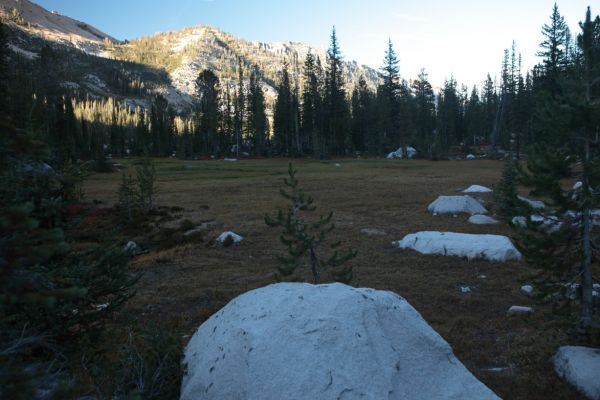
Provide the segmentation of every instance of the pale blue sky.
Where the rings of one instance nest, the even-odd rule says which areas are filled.
[[[470,85],[481,82],[489,71],[493,75],[497,73],[504,49],[510,47],[513,39],[523,55],[524,66],[529,68],[537,62],[535,55],[542,37],[541,28],[549,19],[554,0],[506,0],[502,1],[468,0],[425,0],[419,1],[395,0],[296,0],[105,0],[99,1],[65,0],[33,0],[44,7],[89,23],[119,39],[129,39],[162,31],[177,30],[184,27],[202,24],[212,25],[241,38],[268,42],[289,40],[303,42],[327,48],[332,25],[336,25],[343,55],[347,58],[377,68],[381,65],[388,37],[392,39],[400,60],[401,75],[408,79],[414,78],[423,66],[429,72],[431,83],[438,87],[452,73],[459,82]],[[558,0],[559,9],[574,32],[578,31],[577,23],[584,18],[586,7],[592,0]],[[591,11],[596,15],[600,10],[600,5]]]

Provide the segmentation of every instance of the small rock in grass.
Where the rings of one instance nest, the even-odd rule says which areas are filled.
[[[387,234],[385,230],[373,228],[364,228],[360,230],[360,233],[367,236],[383,236]]]
[[[187,231],[182,235],[187,236],[189,236],[204,232],[205,231],[210,227],[216,224],[214,223],[216,222],[205,222]]]
[[[532,209],[537,209],[535,210],[541,209],[545,209],[546,207],[544,202],[539,200],[532,200],[527,198],[523,196],[517,195],[518,199],[524,202],[529,205]]]
[[[464,286],[466,287],[460,287],[460,289],[461,293],[467,294],[465,293],[471,293],[472,290],[471,289],[469,286]]]
[[[526,217],[522,216],[516,216],[511,219],[511,223],[516,226],[521,227],[525,227],[526,225],[526,221],[527,221]]]
[[[534,214],[529,216],[529,220],[535,223],[540,223],[547,233],[551,233],[559,229],[563,225],[555,216],[544,217],[538,214]],[[516,216],[512,218],[511,223],[516,226],[521,227],[527,227],[527,218],[523,216]]]
[[[502,373],[510,371],[510,367],[489,367],[491,368],[487,368],[483,369],[483,371],[495,373]]]
[[[231,245],[240,243],[244,238],[241,236],[231,231],[224,231],[216,240],[219,242],[225,247],[227,247]]]
[[[470,217],[469,216],[468,222],[473,224],[480,225],[493,224],[497,224],[498,222],[499,221],[491,217],[481,214],[477,214]]]
[[[126,242],[128,243],[124,246],[123,251],[124,252],[128,252],[132,254],[136,254],[140,252],[141,250],[139,246],[138,246],[136,242],[130,240],[130,241]]]
[[[199,229],[199,227],[195,227],[195,228],[185,231],[183,235],[187,237],[188,236],[190,236],[198,234],[203,232],[203,229]]]
[[[509,308],[509,309],[507,313],[509,315],[528,315],[533,314],[534,310],[532,307],[524,306],[518,306],[514,305]]]
[[[527,295],[531,295],[532,294],[534,290],[533,286],[529,285],[523,285],[520,289],[522,293],[523,293]]]

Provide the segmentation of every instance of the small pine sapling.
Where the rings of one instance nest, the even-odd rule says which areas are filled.
[[[65,201],[76,203],[84,199],[83,181],[90,175],[89,170],[90,162],[73,162],[69,160],[61,167],[61,174],[63,178],[61,181],[62,189]]]
[[[315,221],[308,221],[303,215],[316,211],[313,198],[305,193],[298,185],[299,183],[296,177],[296,172],[290,162],[288,170],[288,177],[284,179],[285,188],[280,189],[280,194],[290,202],[286,211],[280,209],[274,218],[267,214],[264,219],[268,226],[282,229],[280,240],[287,248],[287,254],[278,257],[281,264],[278,268],[281,278],[294,280],[297,268],[308,263],[315,284],[319,283],[321,269],[328,269],[334,280],[346,283],[350,282],[352,278],[352,267],[344,264],[356,256],[357,252],[352,249],[340,251],[341,242],[327,244],[327,237],[334,229],[333,212],[329,212],[326,216],[321,216]],[[333,252],[328,257],[323,255],[327,248]]]
[[[506,159],[503,165],[501,178],[495,190],[494,195],[497,209],[496,212],[499,216],[505,219],[509,219],[518,214],[519,209],[522,208],[522,202],[517,198],[518,171],[516,163],[513,159]]]
[[[136,183],[131,175],[123,174],[121,183],[119,186],[118,192],[119,204],[121,212],[128,222],[132,221],[135,213],[137,212],[138,206],[138,201],[139,195],[136,187]]]
[[[139,198],[139,202],[144,211],[147,212],[154,210],[154,203],[156,192],[156,172],[154,164],[152,160],[149,156],[144,156],[136,167],[137,181]]]

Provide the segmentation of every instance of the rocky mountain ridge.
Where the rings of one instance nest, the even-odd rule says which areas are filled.
[[[235,88],[240,67],[246,80],[252,68],[257,68],[262,76],[268,109],[275,102],[280,71],[286,66],[294,83],[301,85],[303,61],[309,52],[313,53],[324,67],[328,56],[325,50],[304,43],[288,42],[266,43],[244,40],[210,26],[203,25],[186,28],[175,32],[164,32],[128,41],[121,42],[88,24],[47,10],[28,0],[0,0],[0,17],[12,29],[19,30],[18,40],[12,40],[8,47],[22,57],[32,60],[36,58],[40,50],[40,39],[57,46],[80,50],[85,54],[109,60],[125,62],[166,72],[167,79],[163,82],[150,79],[142,83],[152,93],[161,93],[177,111],[189,110],[192,105],[196,87],[195,81],[199,73],[206,68],[213,70],[220,79],[223,90]],[[83,75],[69,79],[67,86],[82,85],[94,96],[109,96],[120,97],[120,93],[111,93],[110,85],[103,84],[101,74],[91,70]],[[374,88],[380,79],[377,71],[354,61],[345,61],[343,66],[349,93],[362,75],[368,85]],[[123,99],[141,106],[147,105],[149,98]],[[126,73],[136,75],[135,67]],[[38,40],[27,40],[28,34]],[[86,66],[95,65],[86,60]]]

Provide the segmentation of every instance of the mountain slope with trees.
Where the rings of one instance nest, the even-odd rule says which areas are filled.
[[[500,80],[493,80],[488,73],[481,85],[470,88],[449,77],[436,94],[425,70],[411,82],[403,77],[393,43],[389,41],[379,72],[344,60],[342,47],[333,28],[327,52],[297,43],[268,44],[241,40],[212,27],[200,26],[119,43],[109,38],[92,37],[89,42],[102,47],[102,52],[88,52],[85,47],[51,40],[32,31],[33,23],[26,20],[27,12],[5,8],[1,16],[7,31],[7,43],[12,70],[13,118],[18,127],[36,130],[54,146],[58,159],[73,157],[101,159],[110,155],[151,154],[156,156],[211,157],[250,155],[310,156],[320,158],[363,155],[380,156],[399,148],[415,147],[420,156],[433,159],[461,156],[473,153],[497,157],[510,153],[519,158],[527,153],[534,143],[565,144],[569,139],[569,120],[556,100],[570,90],[562,83],[573,68],[582,62],[583,54],[555,5],[548,23],[543,28],[539,55],[543,60],[530,71],[524,71],[516,44],[505,50],[500,65]],[[28,2],[2,1],[7,4],[32,5]],[[595,33],[590,42],[597,43],[598,39]]]
[[[167,82],[146,78],[143,83],[147,86],[158,86],[152,91],[163,94],[174,108],[185,112],[191,107],[196,90],[196,77],[205,69],[211,69],[222,82],[234,87],[240,65],[247,73],[254,66],[260,70],[268,105],[273,102],[277,94],[276,90],[280,70],[285,64],[290,66],[294,82],[301,80],[301,65],[307,53],[312,52],[322,63],[326,63],[326,52],[316,47],[297,42],[263,43],[241,39],[210,26],[198,26],[186,28],[175,32],[163,32],[131,40],[119,41],[87,24],[61,15],[56,12],[50,12],[30,1],[0,0],[0,17],[9,28],[19,30],[18,40],[11,40],[10,50],[33,59],[39,56],[39,47],[31,37],[42,39],[50,45],[80,50],[87,54],[111,60],[130,62],[166,72]],[[354,60],[343,63],[345,78],[350,82],[358,83],[359,77],[364,75],[373,89],[379,78],[376,71],[368,67],[358,65]],[[249,73],[245,75],[246,82],[251,77]],[[118,92],[109,91],[108,93],[118,95]],[[103,94],[91,89],[94,94]]]

